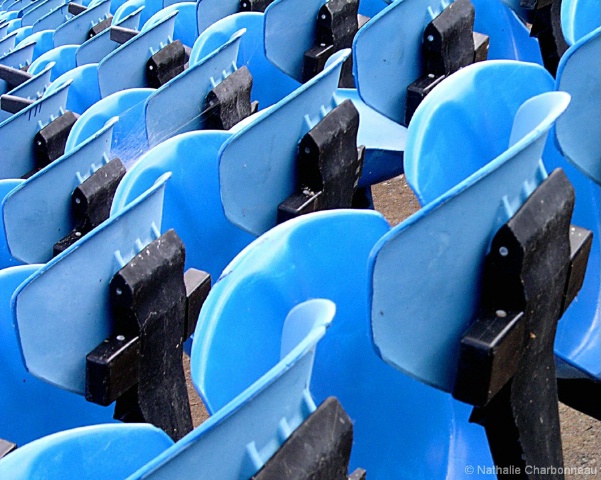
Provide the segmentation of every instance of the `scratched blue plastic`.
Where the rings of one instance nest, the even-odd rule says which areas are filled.
[[[166,186],[162,222],[162,232],[174,227],[187,247],[186,258],[186,268],[193,267],[207,271],[216,279],[227,263],[254,238],[228,221],[220,204],[218,170],[218,154],[221,147],[231,134],[227,132],[201,131],[183,134],[166,141],[154,148],[141,158],[128,172],[119,185],[113,201],[113,214],[121,210],[153,184],[156,179],[165,172],[171,172],[172,176]]]
[[[98,425],[69,430],[43,438],[19,448],[12,454],[0,460],[0,477],[15,480],[32,480],[36,479],[57,480],[68,478],[85,478],[90,480],[113,479],[123,479],[171,446],[173,442],[162,430],[147,424],[119,424],[117,425]]]
[[[53,245],[64,237],[76,227],[71,210],[71,194],[78,185],[104,164],[108,162],[113,122],[110,123],[86,142],[25,181],[5,196],[0,207],[2,214],[2,241],[5,245],[7,258],[2,258],[1,266],[15,260],[24,263],[45,263],[52,258]]]
[[[564,0],[561,4],[561,24],[564,37],[566,41],[569,45],[573,45],[581,39],[600,26],[601,19],[599,13],[601,7],[599,0]]]
[[[234,71],[237,57],[243,32],[238,32],[225,44],[200,62],[191,59],[189,69],[159,89],[149,98],[145,108],[146,130],[150,146],[156,145],[162,141],[178,134],[203,128],[203,122],[199,115],[199,109],[210,90],[223,80]],[[176,104],[182,95],[186,95],[186,102],[173,109],[169,106]]]
[[[337,87],[342,64],[351,52],[347,49],[337,53],[332,58],[332,63],[321,74],[300,87],[287,97],[286,101],[276,104],[269,113],[242,129],[227,141],[223,148],[219,165],[219,177],[222,201],[226,216],[234,224],[255,235],[260,235],[276,225],[277,207],[296,190],[295,171],[298,143],[304,134],[314,127],[326,113],[336,106],[333,94]]]
[[[209,480],[246,480],[256,473],[280,447],[288,437],[316,408],[308,388],[317,343],[324,335],[334,316],[335,306],[329,300],[311,299],[294,307],[281,318],[280,328],[274,340],[280,343],[277,355],[270,364],[256,370],[256,376],[246,388],[199,427],[127,479],[159,479],[185,478],[193,471],[195,478]],[[238,376],[237,367],[230,375]]]
[[[103,342],[112,332],[111,310],[108,292],[109,283],[115,273],[148,244],[157,238],[160,229],[164,184],[169,175],[162,176],[155,186],[121,212],[108,220],[42,267],[14,293],[12,306],[23,359],[29,373],[57,387],[83,395],[85,390],[85,359],[87,354]]]
[[[473,320],[479,305],[481,276],[485,257],[492,238],[500,226],[509,219],[547,175],[541,160],[548,131],[567,106],[570,96],[560,92],[547,92],[527,100],[520,106],[519,102],[506,103],[494,96],[481,94],[486,88],[511,93],[511,82],[528,78],[528,69],[520,72],[522,65],[514,62],[488,62],[466,68],[447,79],[424,100],[416,112],[410,128],[405,160],[408,183],[421,193],[422,209],[393,230],[377,244],[370,260],[370,275],[372,279],[371,315],[373,340],[380,356],[388,363],[425,383],[449,392],[453,388],[461,336]],[[464,179],[445,179],[445,165],[456,165],[460,163],[475,170]],[[418,276],[400,274],[400,272],[419,272]],[[512,77],[505,86],[499,78]],[[490,122],[485,121],[488,112],[494,112]],[[472,135],[476,124],[480,135]],[[450,141],[455,150],[445,149]],[[465,166],[458,175],[467,174]],[[459,160],[453,163],[451,153]]]
[[[19,178],[34,169],[36,165],[35,161],[33,140],[36,133],[53,119],[64,113],[64,107],[66,102],[68,85],[64,86],[52,94],[42,98],[9,118],[0,124],[0,178]]]
[[[222,75],[233,73],[241,32],[224,46],[198,64],[193,64],[184,72],[157,90],[147,89],[132,89],[116,93],[101,100],[88,109],[78,120],[70,132],[66,146],[68,151],[95,133],[112,117],[120,117],[113,134],[112,153],[119,156],[124,163],[129,164],[136,160],[151,147],[180,133],[202,129],[203,123],[200,113],[200,107],[209,91],[223,79]],[[188,100],[177,109],[171,107],[180,102],[184,95]]]
[[[389,228],[383,217],[376,212],[336,210],[304,216],[276,227],[255,241],[232,262],[215,285],[202,309],[192,349],[191,371],[193,380],[210,412],[216,414],[279,360],[282,325],[287,313],[292,307],[312,298],[328,298],[336,304],[336,318],[317,349],[310,389],[316,404],[335,395],[354,422],[354,438],[350,470],[360,466],[370,472],[370,478],[385,480],[405,478],[470,478],[465,473],[465,465],[492,465],[484,430],[468,422],[471,408],[455,401],[449,395],[421,384],[387,366],[375,353],[369,337],[367,263],[370,250]]]
[[[557,71],[557,89],[568,92],[572,96],[572,101],[565,115],[557,121],[556,130],[557,142],[564,156],[573,163],[586,175],[598,183],[601,183],[601,139],[599,134],[601,127],[601,80],[601,68],[598,61],[601,56],[601,27],[587,35],[570,48],[562,57]]]
[[[17,287],[40,268],[39,264],[0,269],[0,339],[2,346],[0,357],[3,367],[0,371],[0,400],[3,410],[3,419],[0,423],[0,437],[15,442],[20,446],[44,436],[70,428],[92,424],[112,422],[113,408],[99,406],[86,401],[82,396],[64,391],[38,379],[27,372],[23,364],[11,310],[11,296]],[[3,479],[11,476],[0,475]]]

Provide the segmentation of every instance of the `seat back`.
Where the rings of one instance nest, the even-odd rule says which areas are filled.
[[[500,67],[519,75],[521,69],[530,67],[514,63],[487,62],[468,67],[453,75],[439,85],[417,110],[410,128],[405,160],[411,167],[412,183],[425,207],[387,234],[375,248],[370,260],[372,336],[379,354],[386,362],[423,382],[448,392],[452,391],[457,367],[460,338],[477,314],[484,261],[494,234],[519,208],[547,175],[541,160],[548,131],[568,105],[569,96],[559,92],[547,92],[527,100],[512,112],[510,103],[502,113],[495,108],[497,92],[506,92],[499,81],[485,90],[481,80]],[[445,173],[459,163],[475,167],[473,172],[461,172],[467,178],[455,177],[452,182]],[[491,127],[478,136],[474,135],[478,111],[482,123],[489,122]],[[464,92],[471,91],[479,103],[464,102]],[[454,150],[442,149],[453,144]],[[486,132],[494,132],[490,140]],[[464,145],[470,138],[473,145]]]
[[[22,177],[36,167],[36,162],[34,150],[34,136],[42,128],[64,112],[69,85],[65,85],[60,89],[38,100],[3,122],[0,126],[0,178],[5,179]]]
[[[587,35],[570,48],[561,59],[557,74],[557,89],[569,93],[572,100],[565,115],[558,120],[555,131],[558,144],[564,156],[576,165],[578,169],[598,184],[601,184],[601,139],[599,133],[601,126],[601,93],[601,70],[597,61],[601,54],[601,27]]]
[[[152,189],[122,212],[112,217],[36,271],[14,294],[12,307],[23,359],[27,369],[31,374],[60,388],[83,395],[85,391],[86,356],[112,334],[113,325],[108,287],[113,275],[146,246],[159,236],[164,184],[169,175],[165,175]],[[60,292],[55,288],[61,285]]]

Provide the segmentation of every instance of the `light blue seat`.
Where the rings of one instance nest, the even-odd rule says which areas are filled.
[[[94,424],[112,422],[113,408],[100,406],[87,402],[84,397],[86,356],[110,335],[112,328],[112,316],[107,292],[109,281],[118,270],[146,245],[156,238],[159,230],[165,177],[135,202],[46,264],[37,264],[13,267],[0,270],[0,291],[3,297],[0,325],[3,365],[0,380],[0,397],[6,416],[0,427],[0,437],[22,445],[46,435],[70,428]]]
[[[378,14],[359,31],[353,42],[354,74],[360,97],[368,106],[399,124],[404,124],[406,97],[406,88],[424,73],[423,61],[421,51],[423,32],[428,23],[443,10],[443,3],[438,0],[405,0],[401,2],[394,2]],[[514,59],[542,63],[536,40],[530,38],[528,32],[524,26],[507,7],[497,1],[475,0],[476,19],[475,30],[490,36],[489,59]],[[399,29],[401,23],[403,27],[402,35]]]
[[[76,113],[81,114],[102,98],[106,97],[116,92],[131,88],[138,88],[147,86],[146,75],[146,63],[151,56],[170,42],[173,32],[174,20],[173,16],[167,18],[147,31],[142,32],[111,52],[96,64],[76,63],[80,66],[68,71],[56,79],[48,89],[47,94],[62,87],[66,82],[71,82],[67,104],[67,108]]]
[[[561,2],[561,25],[565,40],[570,46],[575,44],[591,32],[599,27],[601,21],[598,13],[600,8],[600,4],[599,0],[566,0]]]
[[[53,246],[76,227],[72,212],[71,197],[73,190],[93,173],[109,161],[111,137],[114,122],[110,122],[98,134],[26,180],[1,180],[0,186],[3,190],[0,206],[0,268],[21,264],[46,263],[52,258]]]
[[[16,290],[12,300],[12,307],[23,360],[27,369],[32,375],[60,388],[83,395],[85,391],[85,357],[113,333],[113,320],[109,296],[107,292],[109,283],[115,274],[146,246],[160,236],[164,189],[164,185],[170,175],[163,175],[156,184],[124,209],[111,217],[87,235],[42,266]],[[61,286],[60,296],[55,289],[59,282]]]
[[[37,167],[34,150],[34,137],[37,132],[65,112],[68,84],[54,92],[43,97],[19,112],[11,116],[0,124],[0,179],[20,178]]]
[[[194,478],[217,480],[246,480],[257,472],[280,447],[288,437],[316,408],[308,388],[317,343],[324,335],[334,316],[335,307],[331,301],[314,299],[295,307],[287,315],[280,335],[281,341],[279,357],[253,384],[208,420],[175,444],[163,431],[146,424],[100,425],[67,431],[46,437],[26,445],[0,461],[0,476],[13,479],[53,478],[75,478],[83,475],[87,478],[186,478],[194,471]]]
[[[171,446],[173,442],[161,429],[145,424],[129,424],[127,425],[102,425],[83,427],[54,434],[23,446],[0,461],[0,477],[16,480],[32,480],[37,479],[56,480],[68,478],[107,479],[124,479],[143,465]]]
[[[191,373],[193,381],[211,413],[217,412],[259,378],[279,358],[280,334],[286,313],[290,308],[311,298],[328,298],[336,304],[336,318],[317,350],[310,388],[316,404],[333,395],[338,398],[354,423],[354,441],[350,468],[364,467],[372,479],[417,478],[469,478],[464,471],[467,464],[492,465],[483,429],[468,423],[470,408],[453,400],[451,396],[430,388],[394,371],[378,358],[374,351],[369,334],[367,260],[371,249],[390,227],[377,212],[336,210],[307,215],[280,225],[262,236],[247,248],[229,265],[213,288],[201,312],[192,349]]]
[[[36,264],[0,269],[0,345],[0,357],[3,367],[0,372],[0,401],[3,407],[3,420],[0,424],[0,438],[14,442],[20,446],[47,435],[71,428],[87,425],[111,422],[113,410],[110,406],[106,408],[86,402],[82,396],[55,387],[35,377],[28,372],[23,364],[18,338],[11,309],[11,296],[21,283],[37,272],[41,265]],[[3,479],[11,476],[0,475]]]
[[[385,236],[375,248],[370,261],[372,288],[371,314],[374,343],[383,359],[413,377],[448,392],[453,390],[461,336],[476,317],[480,303],[483,266],[492,238],[501,225],[511,218],[527,198],[547,176],[541,159],[549,129],[568,104],[569,96],[564,93],[543,91],[548,75],[539,65],[497,61],[467,67],[441,83],[420,105],[409,128],[409,139],[405,158],[407,179],[424,207]],[[524,91],[525,78],[532,90]],[[536,95],[537,85],[544,93]],[[537,73],[541,81],[536,85]]]
[[[260,374],[237,395],[225,404],[200,426],[133,475],[129,479],[163,479],[184,478],[194,472],[195,478],[209,480],[246,480],[256,473],[282,445],[289,436],[316,408],[309,387],[315,354],[322,349],[316,345],[324,335],[334,316],[335,306],[329,300],[311,299],[292,308],[281,320],[281,329],[274,340],[279,343],[278,351],[269,363],[262,363]]]
[[[175,19],[175,23],[173,36],[173,40],[180,40],[182,44],[189,47],[192,47],[198,36],[198,30],[196,14],[197,10],[197,4],[193,2],[181,2],[165,6],[144,23],[144,28],[148,28],[173,12],[177,12]],[[143,8],[145,12],[147,7]]]
[[[488,63],[485,69],[471,67],[470,74],[463,74],[464,83],[455,87],[454,96],[464,95],[463,101],[478,105],[484,95],[496,113],[485,122],[481,121],[473,110],[463,110],[461,114],[464,124],[460,130],[447,137],[439,136],[435,130],[429,130],[425,122],[414,128],[420,137],[423,131],[430,135],[429,139],[413,146],[412,158],[406,157],[405,170],[407,180],[422,205],[427,205],[484,166],[486,160],[500,154],[506,146],[504,139],[509,135],[509,125],[496,122],[497,118],[514,115],[521,104],[530,97],[554,90],[554,79],[541,68],[532,64],[517,64],[513,62]],[[552,136],[547,142],[543,157],[547,169],[563,168],[576,189],[576,205],[574,210],[573,223],[593,231],[593,243],[584,284],[578,297],[564,314],[558,328],[556,343],[556,355],[563,361],[557,373],[561,377],[583,376],[588,378],[601,379],[601,347],[598,340],[601,336],[599,270],[596,266],[599,262],[599,187],[578,172],[561,157],[554,145]],[[457,119],[456,107],[452,105],[435,113],[449,124],[452,119]],[[482,134],[483,129],[489,129],[494,133],[487,141]],[[449,159],[448,151],[453,151],[461,161],[455,162]],[[460,136],[471,136],[471,142],[455,140]],[[558,120],[557,125],[569,114],[569,105],[566,114]],[[436,149],[428,145],[436,142]],[[487,158],[481,152],[489,152]],[[495,91],[493,96],[486,91]]]
[[[208,131],[190,132],[171,138],[148,152],[127,173],[118,187],[113,203],[113,212],[117,212],[149,188],[160,175],[171,171],[172,176],[166,187],[165,207],[163,211],[163,228],[175,228],[188,249],[187,266],[207,271],[216,278],[231,259],[252,240],[275,225],[278,205],[296,190],[296,162],[297,146],[301,137],[335,106],[333,95],[347,50],[338,56],[324,72],[299,88],[273,107],[248,119],[229,131]],[[265,168],[271,171],[269,177],[264,174]]]
[[[296,89],[300,83],[284,73],[267,59],[264,52],[264,36],[265,14],[254,12],[245,12],[231,15],[215,22],[201,32],[192,49],[191,56],[191,61],[197,61],[208,55],[228,41],[232,35],[242,29],[246,30],[241,42],[237,63],[238,67],[247,66],[254,79],[252,94],[252,99],[259,101],[259,108],[265,108],[274,104]],[[203,0],[199,6],[208,0]],[[201,27],[199,22],[199,31]]]
[[[120,91],[98,101],[82,114],[71,130],[66,146],[66,151],[71,150],[96,133],[113,117],[118,117],[119,121],[115,124],[112,146],[113,155],[117,155],[127,165],[132,164],[149,149],[178,134],[203,128],[205,119],[199,114],[207,94],[218,84],[235,71],[235,61],[242,32],[238,32],[231,41],[198,63],[192,63],[188,69],[158,89],[136,88]],[[186,102],[181,101],[185,96]]]
[[[578,169],[598,184],[601,184],[601,141],[599,133],[601,126],[601,94],[600,68],[597,61],[601,54],[601,28],[597,28],[568,49],[560,61],[558,69],[556,86],[558,90],[567,92],[572,96],[572,101],[565,116],[558,121],[556,128],[556,136],[559,147],[566,158],[576,165]]]

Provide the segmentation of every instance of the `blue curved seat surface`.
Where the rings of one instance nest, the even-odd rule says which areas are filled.
[[[230,264],[214,287],[201,313],[192,350],[192,378],[211,412],[216,412],[263,374],[278,359],[283,321],[290,307],[311,298],[327,298],[335,302],[337,310],[336,318],[317,350],[310,390],[317,404],[334,394],[354,421],[355,438],[351,466],[366,468],[374,479],[407,478],[444,478],[447,472],[454,472],[463,479],[465,465],[471,462],[490,465],[491,461],[483,430],[467,423],[470,408],[456,402],[448,395],[425,386],[392,369],[379,359],[373,349],[369,333],[366,271],[368,254],[378,239],[388,231],[388,223],[376,212],[339,210],[308,215],[276,227],[249,246]]]
[[[55,480],[70,478],[104,479],[108,478],[123,479],[172,445],[173,441],[161,430],[148,424],[117,424],[115,425],[99,425],[69,430],[45,437],[22,447],[0,461],[0,477],[16,480]]]

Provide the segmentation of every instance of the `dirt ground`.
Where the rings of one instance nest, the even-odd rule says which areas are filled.
[[[589,475],[580,474],[566,475],[566,480],[601,480],[601,423],[560,403],[560,415],[565,466],[575,469],[579,467],[588,468],[596,473]],[[419,209],[419,204],[401,174],[401,176],[377,185],[373,189],[374,204],[376,209],[382,213],[393,226]],[[201,400],[189,380],[188,383],[188,390],[195,428],[209,417]],[[186,373],[189,379],[189,358],[184,355]]]

